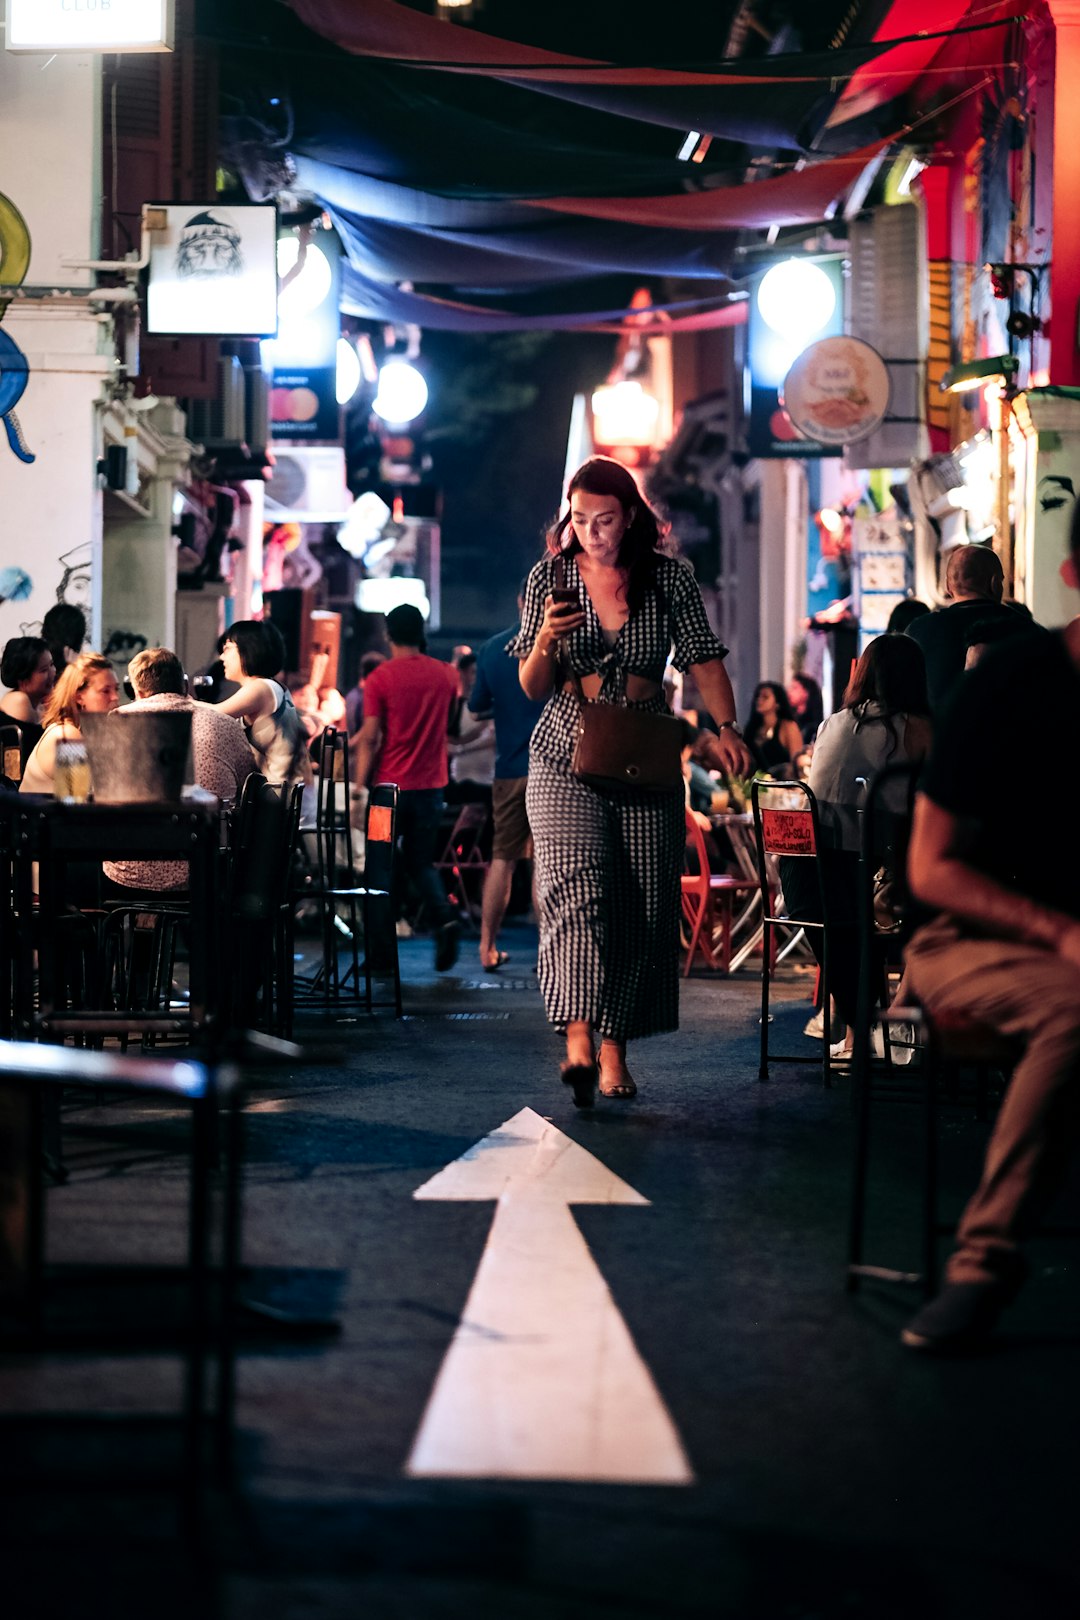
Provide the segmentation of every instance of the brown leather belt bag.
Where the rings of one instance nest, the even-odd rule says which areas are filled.
[[[659,714],[605,702],[591,701],[585,697],[580,677],[566,661],[566,672],[579,700],[580,710],[571,767],[572,775],[597,787],[669,792],[682,787],[681,755],[684,733],[683,723],[670,713]],[[557,583],[562,585],[563,561],[560,557],[556,565]]]

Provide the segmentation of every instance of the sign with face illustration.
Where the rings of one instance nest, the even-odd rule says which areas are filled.
[[[166,230],[154,232],[150,258],[147,303],[149,332],[169,335],[273,336],[277,329],[276,208],[272,205],[175,204],[164,207]]]

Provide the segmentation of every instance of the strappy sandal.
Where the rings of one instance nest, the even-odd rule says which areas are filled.
[[[608,1088],[603,1087],[602,1066],[598,1061],[597,1065],[598,1073],[598,1087],[600,1096],[613,1100],[629,1100],[637,1095],[636,1083],[631,1079]]]

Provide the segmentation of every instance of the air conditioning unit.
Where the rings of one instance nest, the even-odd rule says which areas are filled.
[[[246,416],[245,429],[245,440],[251,452],[257,454],[265,451],[270,442],[270,375],[260,366],[245,366],[244,371]]]
[[[211,451],[244,443],[246,428],[246,385],[244,369],[239,358],[233,355],[220,356],[218,363],[218,384],[216,395],[209,399],[191,399],[187,406],[187,436]]]
[[[278,446],[273,450],[274,466],[265,491],[265,514],[276,521],[340,522],[354,503],[346,485],[344,448],[340,446]]]

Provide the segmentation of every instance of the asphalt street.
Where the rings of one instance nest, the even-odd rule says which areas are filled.
[[[206,1561],[198,1568],[178,1538],[168,1480],[177,1440],[165,1413],[178,1391],[178,1359],[160,1346],[129,1355],[78,1340],[49,1358],[0,1355],[0,1574],[5,1620],[88,1614],[311,1620],[664,1616],[795,1620],[1074,1614],[1080,1593],[1072,1547],[1080,1312],[1075,1243],[1047,1239],[1033,1247],[1033,1279],[988,1354],[960,1363],[927,1362],[900,1348],[897,1331],[917,1300],[896,1287],[844,1294],[843,1262],[852,1126],[846,1082],[824,1092],[814,1043],[801,1039],[810,979],[797,974],[779,992],[775,1039],[808,1057],[757,1082],[757,981],[696,978],[685,985],[681,1033],[643,1044],[635,1064],[641,1097],[576,1114],[557,1078],[558,1044],[546,1027],[534,976],[535,934],[520,922],[505,934],[512,960],[500,973],[482,974],[470,939],[453,973],[435,977],[429,941],[403,942],[406,1018],[304,1014],[298,1033],[314,1061],[256,1075],[246,1121],[245,1288],[283,1309],[340,1324],[336,1337],[243,1337],[239,1375],[237,1491],[212,1498]],[[69,1182],[49,1192],[49,1258],[63,1265],[180,1259],[185,1185],[181,1118],[103,1100],[64,1109]],[[870,1253],[892,1265],[917,1263],[919,1124],[910,1101],[879,1108]],[[519,1154],[533,1201],[498,1241],[484,1185],[458,1196],[458,1179],[522,1140],[547,1147]],[[959,1109],[943,1121],[943,1188],[955,1209],[978,1164],[986,1127]],[[518,1477],[438,1477],[448,1429],[483,1459],[493,1425]],[[510,1313],[487,1341],[472,1395],[450,1364],[467,1300],[476,1339],[485,1309]],[[687,1464],[684,1478],[660,1484],[609,1475],[631,1455],[650,1479],[651,1433],[663,1431]],[[443,1421],[422,1473],[409,1460],[443,1364]],[[556,1214],[533,1185],[539,1161],[577,1176]],[[413,1194],[510,1120],[517,1125],[418,1200]],[[533,1353],[562,1331],[561,1362]],[[502,1279],[481,1301],[480,1261]],[[527,1477],[539,1446],[546,1477]]]

